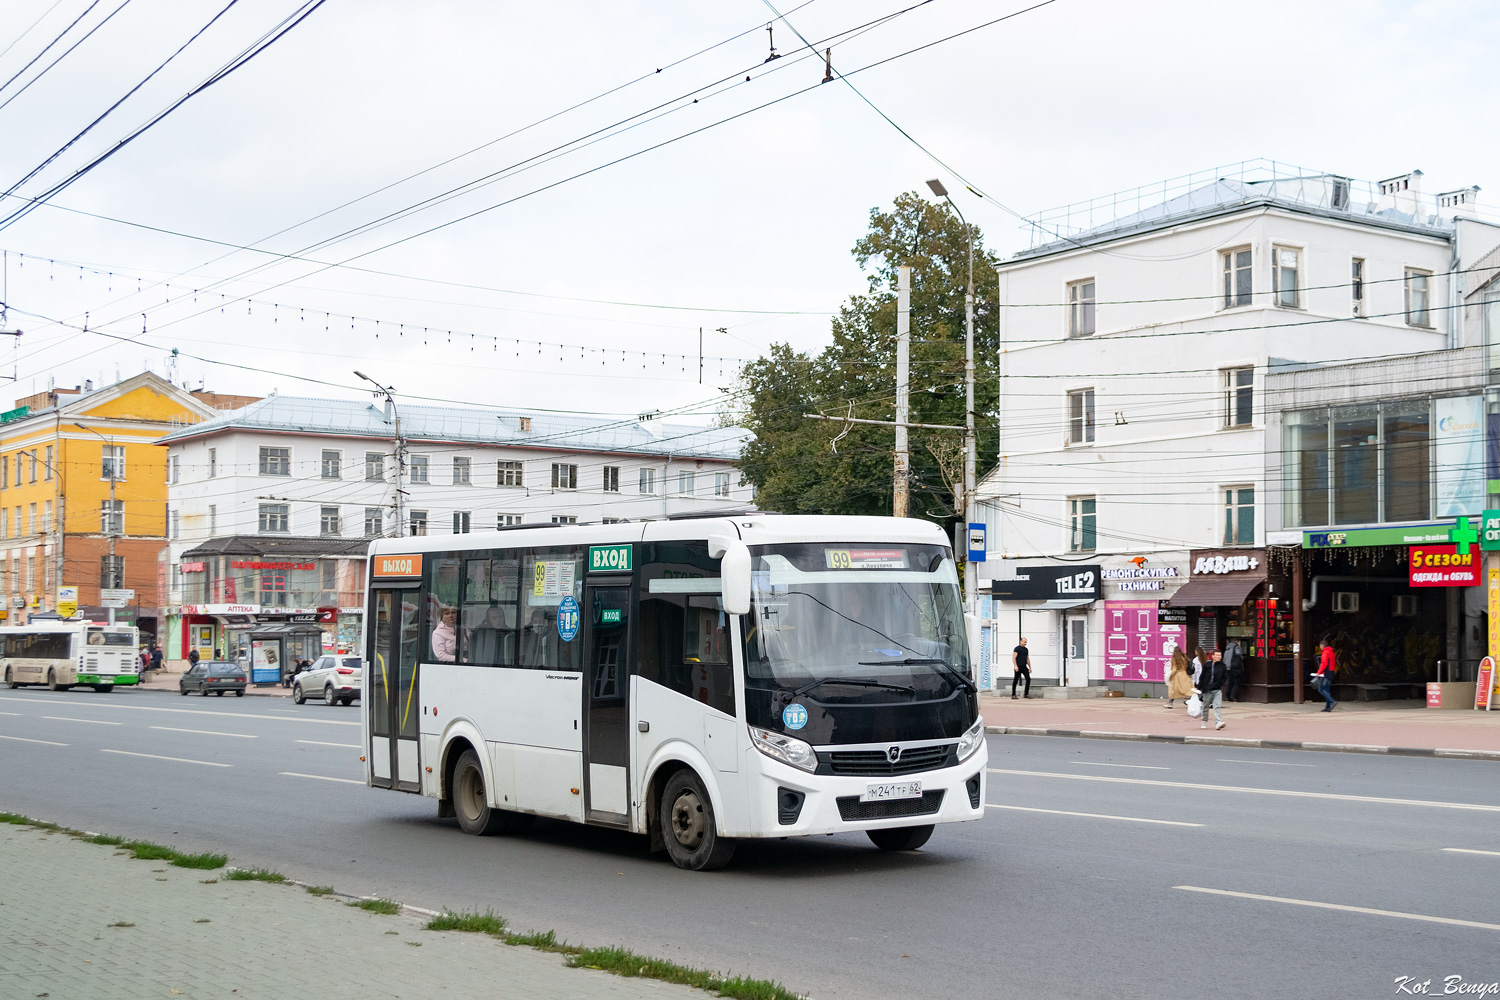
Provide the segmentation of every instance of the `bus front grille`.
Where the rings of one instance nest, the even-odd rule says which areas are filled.
[[[885,750],[857,751],[835,751],[820,753],[820,773],[855,776],[885,776],[902,775],[941,768],[952,763],[953,744],[904,749],[897,760],[892,762]]]
[[[936,814],[941,806],[945,793],[944,789],[925,791],[921,798],[893,799],[868,802],[862,802],[858,796],[838,796],[837,803],[843,821],[852,821]]]

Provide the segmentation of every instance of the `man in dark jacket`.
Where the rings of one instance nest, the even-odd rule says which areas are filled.
[[[1223,651],[1215,650],[1212,654],[1208,663],[1204,665],[1199,684],[1203,705],[1201,728],[1207,728],[1210,707],[1214,713],[1216,730],[1225,727],[1221,712],[1223,688],[1227,680],[1227,670],[1223,661]]]
[[[1244,671],[1244,659],[1239,641],[1231,640],[1226,647],[1224,658],[1227,669],[1227,678],[1224,690],[1224,701],[1237,701],[1241,700]]]
[[[161,670],[163,662],[163,653],[157,645],[153,643],[150,650],[150,665],[152,670],[158,672]]]

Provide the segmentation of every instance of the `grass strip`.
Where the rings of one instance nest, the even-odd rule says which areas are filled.
[[[280,873],[261,868],[235,868],[227,872],[222,878],[227,881],[251,880],[272,883],[284,883],[289,880]]]
[[[227,863],[227,854],[217,853],[188,854],[166,846],[143,841],[126,841],[118,845],[124,849],[131,851],[137,860],[165,860],[178,867],[202,870],[210,870],[224,867]]]
[[[379,898],[352,901],[346,904],[347,906],[359,908],[369,912],[387,915],[397,915],[401,909],[401,904],[392,900]]]
[[[305,888],[307,892],[316,896],[324,896],[332,894],[335,890],[330,886],[309,886]]]
[[[443,931],[455,930],[463,932],[487,934],[499,938],[504,938],[507,923],[505,918],[498,916],[491,910],[487,910],[483,913],[468,913],[462,914],[451,911],[447,911],[431,919],[425,926],[426,930]]]
[[[665,960],[649,958],[621,948],[606,947],[585,949],[569,958],[572,967],[597,969],[628,977],[642,977],[695,987],[738,1000],[800,1000],[799,996],[775,981],[739,977],[725,977],[716,973],[684,966]]]

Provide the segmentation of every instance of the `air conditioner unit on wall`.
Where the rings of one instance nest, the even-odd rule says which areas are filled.
[[[1351,613],[1359,611],[1359,592],[1333,592],[1333,612],[1338,613]]]
[[[1393,617],[1416,617],[1418,610],[1418,600],[1416,594],[1399,594],[1392,597],[1392,612]]]

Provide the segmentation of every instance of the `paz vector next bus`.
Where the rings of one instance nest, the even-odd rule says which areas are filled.
[[[987,754],[953,552],[937,526],[915,519],[750,514],[584,526],[524,527],[493,532],[376,540],[370,547],[362,703],[367,784],[437,798],[439,811],[474,835],[517,830],[539,815],[645,833],[682,868],[719,868],[731,860],[736,840],[864,831],[883,850],[912,850],[924,844],[937,824],[982,818]]]

